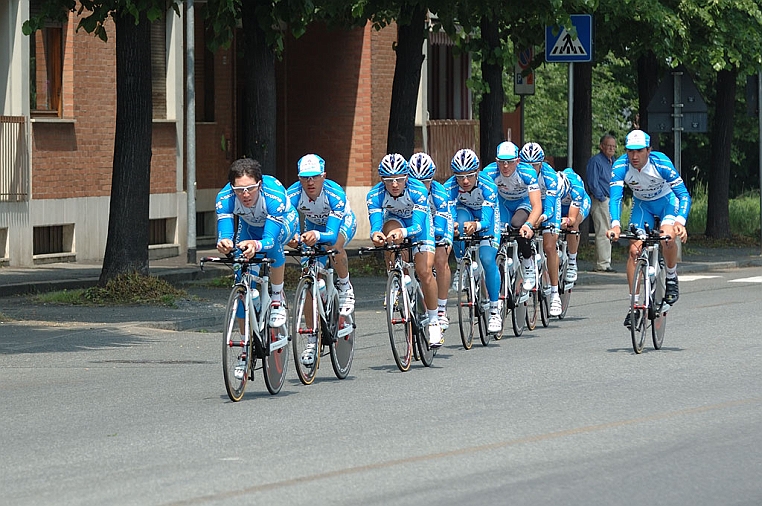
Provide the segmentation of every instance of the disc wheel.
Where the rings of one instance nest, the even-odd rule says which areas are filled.
[[[400,370],[404,372],[410,369],[413,354],[412,333],[412,325],[405,304],[401,274],[396,271],[389,274],[386,290],[386,304],[388,331],[392,350],[395,362]]]
[[[633,349],[636,354],[642,353],[649,319],[648,309],[646,303],[648,299],[647,286],[647,275],[646,264],[643,262],[638,262],[635,271],[635,275],[632,282],[631,290],[630,313],[631,325],[630,327]]]
[[[230,399],[235,402],[240,401],[243,396],[246,385],[251,373],[253,359],[250,343],[244,343],[244,337],[241,331],[243,320],[246,289],[243,285],[236,285],[232,290],[227,304],[222,335],[222,356],[223,374],[227,393]]]
[[[313,304],[312,292],[314,281],[310,276],[300,279],[296,290],[291,332],[293,356],[296,371],[300,381],[305,385],[313,384],[319,365],[321,352],[322,330],[316,304]],[[304,363],[302,357],[310,344],[314,347],[312,363]]]
[[[480,339],[483,346],[488,346],[492,336],[488,331],[488,320],[490,312],[489,303],[489,297],[486,290],[486,286],[483,279],[477,280],[478,286],[477,292],[478,296],[476,302]]]
[[[561,265],[559,271],[559,294],[562,304],[562,311],[558,318],[563,319],[566,315],[570,303],[571,293],[573,287],[573,283],[567,283],[565,280],[568,267],[568,259],[565,259]]]
[[[499,253],[496,258],[496,264],[500,278],[500,286],[498,308],[501,321],[501,330],[494,335],[495,340],[499,340],[503,338],[505,323],[509,307],[512,303],[512,297],[509,274],[507,268],[507,262],[506,257],[503,253]]]
[[[354,312],[345,316],[340,315],[338,309],[338,296],[336,296],[330,312],[333,315],[330,321],[336,321],[335,329],[332,325],[331,341],[329,349],[332,366],[335,374],[338,379],[344,379],[348,376],[353,360],[354,355],[355,333]]]
[[[459,272],[458,283],[458,292],[457,303],[460,334],[463,346],[467,350],[471,349],[473,342],[474,331],[477,323],[475,300],[474,294],[475,288],[471,267],[472,261],[467,257],[462,260]]]
[[[270,350],[263,358],[263,370],[266,386],[269,392],[273,395],[279,393],[285,381],[289,353],[288,353],[286,345],[276,350]],[[265,316],[264,339],[268,339],[271,344],[280,340],[280,336],[284,333],[288,333],[288,323],[278,328],[271,328],[267,322],[269,321],[269,309]],[[281,303],[286,304],[285,297]],[[288,315],[286,321],[288,322]]]
[[[551,286],[550,279],[546,264],[544,262],[543,266],[541,280],[541,287],[538,291],[538,295],[540,306],[540,316],[543,327],[548,328],[550,320],[549,305],[551,295],[546,295],[547,288]]]
[[[528,295],[523,293],[523,268],[518,264],[515,268],[512,286],[513,308],[511,315],[512,325],[514,334],[517,338],[522,335],[524,330],[527,312],[527,301],[523,299]]]
[[[652,298],[652,305],[658,309],[653,316],[651,324],[653,346],[657,350],[661,349],[663,342],[667,321],[667,312],[663,310],[663,298],[665,293],[666,283],[666,270],[663,258],[659,257],[660,268],[659,273],[655,282],[654,294]]]
[[[540,309],[539,294],[540,288],[536,285],[529,293],[529,298],[526,303],[526,326],[531,331],[535,330]]]

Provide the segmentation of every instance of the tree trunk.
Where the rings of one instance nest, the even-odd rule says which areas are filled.
[[[261,162],[263,174],[276,175],[276,92],[275,55],[271,47],[267,44],[265,32],[259,24],[256,11],[262,0],[248,0],[243,2],[241,8],[244,39],[244,64],[246,69],[244,135],[245,142],[244,151],[247,156]]]
[[[503,105],[505,101],[502,77],[503,68],[501,63],[490,63],[486,57],[481,63],[482,79],[489,87],[489,91],[483,94],[479,106],[480,128],[480,157],[482,161],[482,166],[494,161],[498,144],[505,139],[502,129]],[[501,47],[501,43],[497,16],[488,17],[484,15],[480,22],[482,40],[487,44],[489,55],[494,54],[494,49]]]
[[[111,279],[122,273],[135,272],[146,275],[149,271],[148,266],[150,179],[150,172],[152,136],[152,94],[150,24],[145,13],[141,13],[138,25],[130,14],[115,16],[116,38],[116,125],[108,233],[102,270],[98,285],[103,286]]]
[[[402,10],[409,10],[400,14],[402,20],[410,19],[410,23],[398,25],[398,38],[396,48],[396,62],[393,80],[387,143],[387,153],[398,153],[408,159],[412,156],[415,146],[415,118],[422,65],[424,58],[422,50],[425,37],[425,29],[426,9],[420,5],[411,6],[404,3]]]
[[[592,135],[592,63],[575,63],[573,71],[574,84],[573,103],[573,120],[572,124],[573,138],[572,162],[570,166],[578,173],[584,182],[586,178],[586,165],[592,154],[592,148],[593,144]],[[586,244],[589,231],[589,220],[586,219],[580,226],[580,237],[583,238],[582,244]]]
[[[733,113],[735,106],[737,69],[719,71],[717,78],[715,115],[711,131],[711,167],[709,171],[706,231],[707,236],[715,238],[730,238],[729,209],[729,189],[731,145],[733,138],[734,117]]]
[[[638,118],[635,127],[647,132],[649,131],[647,107],[657,90],[659,85],[659,64],[655,54],[651,51],[639,57],[637,61],[638,85],[639,106],[638,111]],[[659,139],[658,134],[651,133],[652,144],[652,148],[659,149]],[[618,143],[623,144],[624,139],[619,139]]]

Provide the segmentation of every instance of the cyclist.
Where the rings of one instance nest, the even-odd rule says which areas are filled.
[[[436,272],[438,316],[440,327],[443,332],[449,328],[449,319],[446,311],[451,273],[449,263],[449,257],[452,246],[453,237],[454,203],[450,202],[441,183],[433,180],[436,169],[434,162],[427,153],[414,153],[409,161],[410,176],[422,182],[426,187],[429,193],[428,203],[433,221],[436,249],[434,259],[434,268]]]
[[[635,226],[638,230],[644,230],[646,225],[653,229],[656,216],[660,221],[660,234],[671,238],[661,244],[666,266],[666,285],[664,302],[670,306],[675,304],[679,297],[677,273],[677,257],[678,253],[675,239],[679,238],[683,243],[688,238],[685,226],[691,204],[691,198],[679,174],[672,163],[666,155],[651,149],[649,135],[641,130],[633,130],[626,136],[625,143],[626,153],[615,161],[612,168],[610,209],[612,221],[607,234],[613,241],[618,240],[621,233],[621,203],[625,182],[633,193],[633,200],[630,224]],[[630,241],[629,255],[627,263],[628,285],[632,285],[636,260],[640,252],[641,245],[640,241]],[[631,316],[629,311],[623,324],[627,327],[631,327]]]
[[[382,181],[375,185],[366,196],[371,231],[370,236],[373,243],[377,246],[382,246],[386,243],[400,244],[407,236],[414,242],[423,242],[413,250],[415,270],[421,285],[429,319],[429,340],[432,347],[441,347],[441,331],[437,310],[437,285],[433,273],[435,247],[433,226],[428,203],[428,193],[424,184],[417,180],[409,177],[409,164],[401,154],[386,154],[379,165],[378,171]]]
[[[543,244],[551,286],[551,298],[549,312],[551,316],[559,316],[562,312],[562,303],[558,291],[558,274],[559,260],[556,246],[561,220],[560,207],[557,203],[558,178],[554,169],[545,161],[544,152],[540,145],[534,142],[524,144],[520,152],[520,160],[533,166],[537,176],[543,203],[543,212],[541,217],[542,227],[548,227],[543,230]]]
[[[585,190],[583,181],[571,167],[557,173],[559,183],[558,200],[561,207],[561,227],[568,230],[579,232],[579,227],[582,221],[589,215],[591,208],[591,199]],[[577,256],[580,239],[578,233],[567,235],[568,264],[565,281],[573,284],[577,279]]]
[[[310,247],[320,243],[326,244],[337,251],[332,260],[337,276],[337,288],[339,293],[340,311],[341,315],[349,315],[354,309],[355,297],[349,277],[347,254],[345,249],[356,233],[356,218],[344,191],[336,182],[325,178],[325,160],[315,154],[306,154],[297,163],[299,180],[288,188],[287,193],[290,202],[305,218],[305,231],[301,234],[298,222],[296,233],[289,245],[295,248],[300,241]]]
[[[282,304],[285,263],[283,248],[293,236],[298,218],[297,212],[291,205],[287,198],[285,188],[274,176],[262,175],[260,162],[250,158],[235,160],[230,166],[227,185],[218,193],[215,206],[217,218],[217,250],[223,254],[229,253],[236,247],[241,249],[244,256],[250,259],[257,253],[262,253],[274,260],[270,273],[272,291],[269,326],[275,328],[285,325],[287,317],[285,305]],[[237,231],[235,225],[236,217],[238,221]],[[287,338],[286,332],[280,338]]]
[[[296,231],[288,246],[296,248],[299,242],[311,247],[319,243],[327,244],[337,252],[333,256],[332,263],[337,275],[337,287],[339,294],[339,312],[343,315],[350,315],[354,309],[355,299],[353,289],[350,282],[347,255],[345,248],[355,235],[357,225],[355,216],[346,197],[344,190],[335,182],[325,178],[325,160],[315,154],[306,154],[297,162],[298,176],[299,180],[288,188],[287,195],[290,202],[305,219],[305,231],[301,233],[299,223],[296,224]],[[310,366],[314,363],[316,351],[316,342],[309,342],[299,360],[306,366]]]
[[[484,270],[486,286],[490,301],[490,317],[488,323],[488,332],[493,333],[501,332],[502,326],[498,305],[500,282],[499,274],[496,264],[496,256],[499,239],[500,221],[497,208],[497,188],[493,180],[485,174],[479,172],[480,163],[475,151],[466,148],[456,152],[451,162],[451,170],[455,173],[443,184],[449,201],[455,202],[456,212],[455,235],[472,235],[480,231],[493,238],[480,241],[479,256]],[[464,243],[455,239],[454,250],[457,260],[463,256],[465,247]]]
[[[517,240],[519,250],[523,259],[522,263],[524,270],[524,290],[531,290],[535,285],[535,263],[531,250],[530,240],[534,233],[533,226],[539,219],[542,213],[542,199],[536,173],[530,165],[519,162],[519,149],[514,143],[508,141],[498,144],[496,160],[485,167],[482,172],[494,180],[498,191],[498,205],[501,226],[510,227],[520,230],[521,236]]]

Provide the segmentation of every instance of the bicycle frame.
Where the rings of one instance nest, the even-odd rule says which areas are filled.
[[[518,275],[522,260],[519,254],[518,239],[520,235],[519,229],[514,229],[508,226],[507,230],[501,233],[501,238],[496,258],[501,279],[501,286],[500,299],[501,303],[500,312],[503,319],[507,317],[507,309],[510,308],[512,312],[511,316],[514,335],[518,338],[524,331],[526,303],[530,296],[529,292],[523,290],[523,282],[517,285],[518,281]]]
[[[481,342],[486,347],[492,337],[487,328],[487,320],[489,313],[489,299],[484,278],[485,274],[479,253],[482,241],[491,240],[493,236],[470,235],[472,236],[460,236],[454,240],[464,242],[464,252],[458,263],[458,309],[460,332],[463,345],[465,349],[470,349],[473,341],[473,317],[476,316]],[[472,269],[469,276],[465,276],[469,280],[467,287],[462,286],[464,276],[468,268]],[[469,295],[468,300],[461,300],[464,292]],[[468,324],[465,320],[464,313],[468,313]]]

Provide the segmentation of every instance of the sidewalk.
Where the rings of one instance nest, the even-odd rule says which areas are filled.
[[[101,271],[101,264],[66,263],[54,263],[27,268],[0,267],[0,297],[68,289],[86,288],[96,285]],[[758,248],[700,248],[688,245],[683,252],[683,258],[679,265],[679,273],[690,273],[762,265],[762,258]],[[174,284],[185,283],[227,275],[230,271],[227,267],[207,264],[202,272],[198,264],[189,264],[185,255],[151,261],[149,267],[150,273]],[[606,273],[594,272],[594,261],[579,260],[578,285],[617,282],[625,277],[625,264],[623,260],[615,261],[611,265],[618,273]],[[350,256],[356,255],[358,248],[371,245],[370,240],[352,242],[348,250]],[[219,256],[215,249],[204,249],[196,251],[198,260],[206,256]],[[354,283],[356,292],[362,292],[366,283]],[[290,257],[288,261],[296,261]]]

